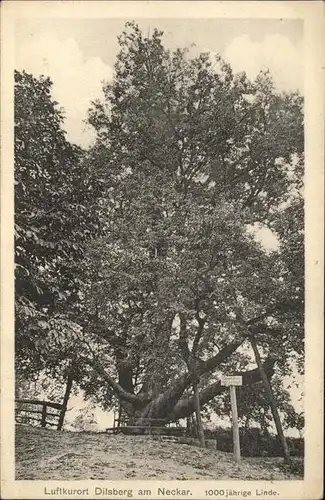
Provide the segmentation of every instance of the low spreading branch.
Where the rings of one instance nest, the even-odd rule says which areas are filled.
[[[89,365],[97,374],[101,376],[114,391],[118,396],[122,400],[128,401],[136,406],[142,406],[150,401],[150,399],[147,394],[136,395],[129,392],[123,389],[123,387],[110,376],[101,365],[100,362],[94,359],[86,359],[85,363]]]
[[[172,413],[169,416],[169,421],[175,421],[181,418],[185,418],[193,413],[195,409],[195,400],[194,395],[190,397],[182,398],[175,406]],[[199,394],[199,399],[201,408],[215,397],[227,390],[227,387],[222,385],[220,379],[214,383],[201,390]],[[243,378],[243,385],[250,385],[261,381],[260,371],[258,368],[244,372],[238,372],[237,375],[241,375]],[[270,377],[274,374],[275,359],[267,359],[264,363],[263,367],[266,374]]]

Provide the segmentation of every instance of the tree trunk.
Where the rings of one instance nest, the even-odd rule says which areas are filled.
[[[279,439],[281,443],[283,449],[284,457],[286,461],[290,461],[290,455],[285,436],[284,435],[282,426],[278,410],[277,405],[273,392],[272,387],[262,364],[256,341],[253,335],[250,340],[254,353],[257,365],[260,372],[263,383],[270,405],[275,424]]]
[[[249,412],[246,416],[244,427],[244,431],[246,435],[247,434],[247,430],[248,432],[251,416],[251,415]]]
[[[191,421],[191,425],[192,431],[191,436],[198,436],[198,432],[196,422],[195,415],[192,413],[190,416]]]
[[[57,429],[58,430],[62,430],[63,425],[66,412],[69,399],[72,387],[73,381],[73,377],[72,368],[70,368],[67,379],[67,382],[64,396],[62,409],[60,413]]]
[[[173,422],[189,416],[195,412],[196,405],[194,396],[184,396],[184,391],[193,384],[193,377],[189,371],[178,377],[165,392],[155,397],[146,392],[142,392],[135,394],[128,392],[105,371],[100,362],[94,359],[88,359],[87,362],[98,375],[102,377],[113,390],[115,394],[127,415],[136,418],[137,425],[144,425],[144,419],[148,418],[150,415],[154,418],[164,418],[168,422]],[[229,357],[238,347],[238,343],[233,343],[223,349],[215,356],[195,367],[197,376],[213,370]],[[211,384],[199,392],[199,402],[201,407],[226,390],[228,388],[221,385],[220,380]],[[261,380],[261,374],[259,369],[255,369],[249,371],[235,373],[243,377],[243,385],[250,385]],[[269,377],[273,375],[274,359],[267,359],[264,363],[264,368]]]
[[[186,426],[187,434],[190,435],[191,433],[191,422],[190,417],[186,417]]]
[[[118,428],[121,427],[122,413],[122,407],[120,403],[118,409],[118,413],[117,426]]]
[[[195,396],[183,395],[183,384],[178,378],[169,389],[148,403],[137,410],[138,417],[136,421],[138,425],[144,425],[147,418],[151,416],[153,418],[164,418],[168,422],[173,422],[186,417],[190,416],[196,412],[196,403]],[[222,393],[228,389],[226,386],[222,386],[220,380],[203,389],[198,393],[200,408],[211,400],[216,396]],[[238,372],[237,374],[243,376],[243,385],[249,385],[253,383],[261,381],[261,376],[258,368],[245,372]],[[272,376],[274,361],[266,360],[264,364],[264,369],[268,376]],[[192,378],[188,373],[184,376]],[[119,400],[123,403],[126,401]]]
[[[197,428],[198,438],[200,442],[201,447],[205,448],[205,442],[204,431],[201,417],[201,413],[200,400],[198,386],[196,382],[193,383],[193,387],[195,402],[195,409]]]
[[[197,436],[200,442],[201,447],[205,448],[205,440],[203,426],[202,422],[201,413],[200,397],[198,387],[198,380],[195,362],[195,360],[190,357],[188,365],[189,371],[191,372],[193,380],[194,405],[195,409],[197,431]]]

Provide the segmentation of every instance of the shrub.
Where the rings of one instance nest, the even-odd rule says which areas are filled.
[[[240,429],[240,436],[241,452],[243,456],[283,456],[282,448],[277,436],[273,435],[267,437],[262,433],[260,429],[255,427],[247,430]],[[217,447],[220,451],[231,452],[233,451],[233,444],[232,429],[225,429],[218,427],[214,431],[208,430],[204,432],[207,439],[217,439]],[[304,442],[303,438],[295,438],[291,437],[287,439],[291,457],[304,457]]]

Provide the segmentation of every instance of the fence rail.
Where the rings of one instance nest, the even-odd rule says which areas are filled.
[[[52,426],[56,426],[57,430],[61,430],[63,422],[64,414],[64,407],[62,404],[46,401],[42,401],[31,399],[16,399],[15,416],[16,421],[22,423],[29,423],[30,421],[34,421],[39,423],[41,427],[45,428],[47,425]],[[58,412],[48,411],[48,408],[58,410]],[[57,419],[57,422],[48,419],[50,418]],[[38,413],[40,417],[33,416]],[[35,407],[40,407],[39,409],[35,409]],[[33,406],[31,408],[27,406]]]

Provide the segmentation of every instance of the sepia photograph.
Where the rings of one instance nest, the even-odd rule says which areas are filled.
[[[42,481],[39,498],[196,498],[187,481],[203,484],[200,498],[292,498],[279,495],[275,483],[304,481],[306,448],[306,336],[306,233],[306,143],[305,26],[302,17],[207,16],[196,2],[197,17],[186,17],[186,2],[182,2],[183,16],[141,15],[141,9],[118,16],[75,16],[38,15],[37,9],[26,16],[16,15],[13,25],[13,166],[14,282],[12,407],[14,482]],[[155,490],[145,489],[143,481],[158,482]],[[320,398],[321,386],[311,383]],[[138,487],[130,490],[130,480],[137,481]],[[260,482],[261,487],[251,488],[251,482]],[[221,490],[219,481],[228,483]]]

